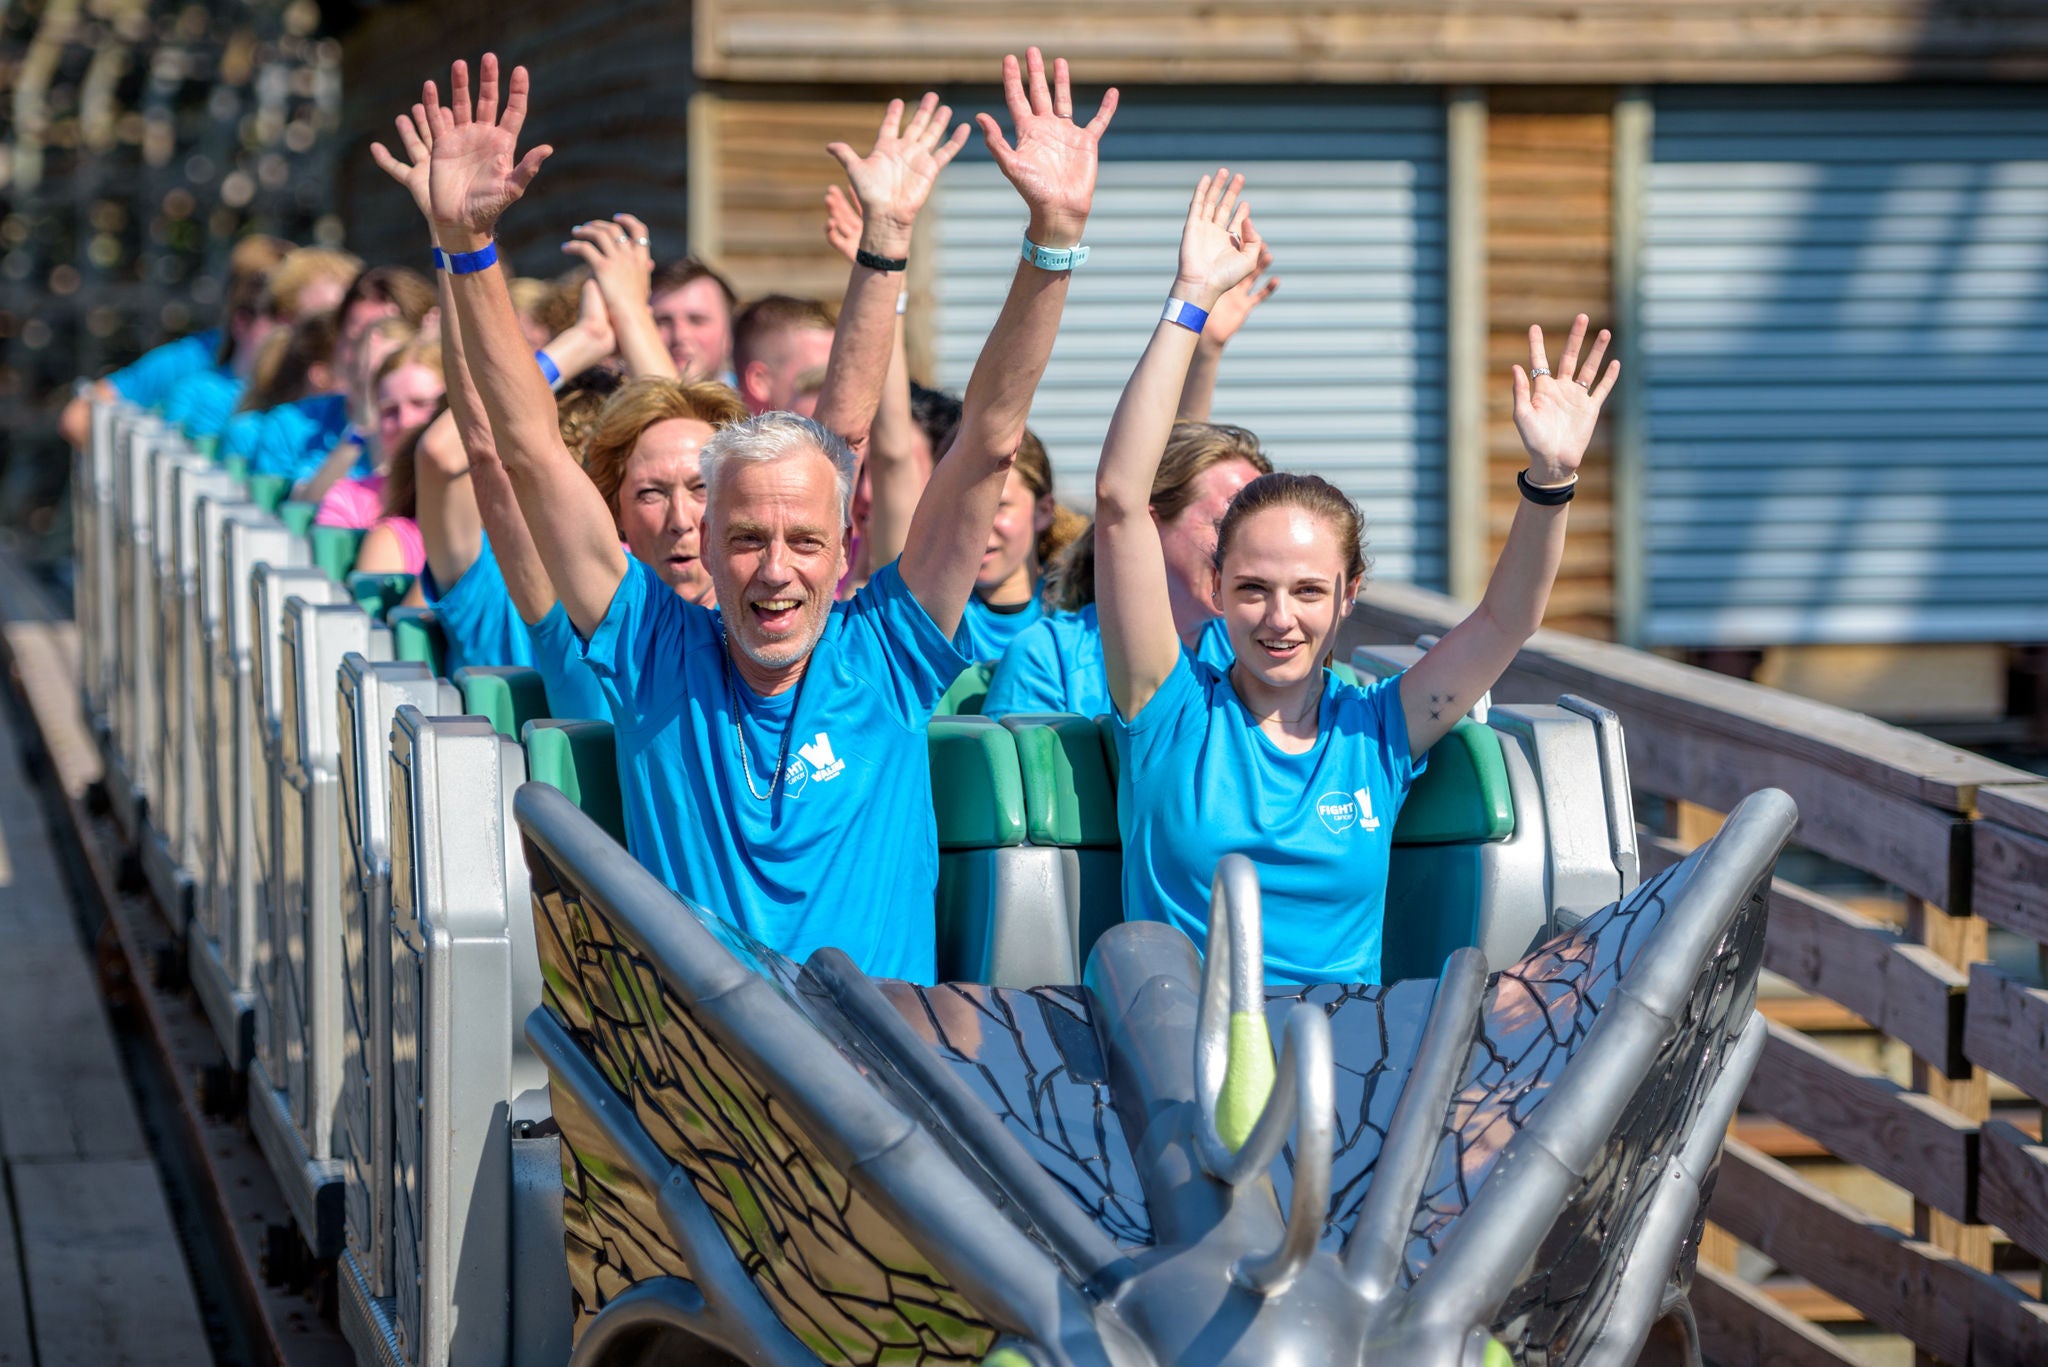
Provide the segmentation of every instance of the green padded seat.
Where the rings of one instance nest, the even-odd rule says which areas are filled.
[[[1430,750],[1427,769],[1413,785],[1401,809],[1392,837],[1396,846],[1493,842],[1513,835],[1515,815],[1499,736],[1492,730],[1466,718]]]
[[[568,720],[538,719],[527,722],[520,735],[527,753],[529,779],[557,787],[622,846],[626,843],[622,796],[618,776],[616,742],[611,723],[584,719]]]
[[[276,513],[290,531],[301,536],[310,536],[317,511],[317,504],[305,501],[286,500],[276,507]]]
[[[397,607],[411,590],[416,576],[402,573],[365,573],[350,573],[345,580],[352,600],[376,621],[383,622],[388,612]]]
[[[1120,845],[1116,785],[1105,749],[1112,742],[1095,721],[1072,714],[1020,714],[1002,719],[1015,740],[1024,790],[1028,838],[1033,845],[1073,848],[1116,848]]]
[[[1023,844],[1026,832],[1026,806],[1016,749],[1009,732],[993,720],[972,715],[934,717],[927,731],[931,779],[940,850],[986,849]]]
[[[188,441],[197,454],[210,461],[219,461],[221,440],[219,434],[205,434],[194,436],[188,435]],[[227,464],[230,469],[234,469],[234,463],[239,460],[246,469],[246,458],[239,456],[228,457]]]
[[[970,665],[960,673],[942,696],[935,709],[934,716],[980,715],[995,668],[993,662],[978,662]]]
[[[528,721],[549,719],[544,683],[538,671],[530,667],[508,666],[465,666],[454,671],[453,681],[462,692],[466,714],[486,717],[500,734],[510,738],[523,736]]]
[[[399,606],[389,609],[384,620],[392,632],[393,658],[399,661],[425,663],[436,677],[446,676],[447,643],[444,629],[430,608]],[[516,736],[519,732],[499,727],[506,736]]]
[[[247,482],[249,498],[274,513],[285,503],[292,488],[292,481],[282,476],[257,474],[249,477]],[[311,516],[309,512],[306,523],[310,526]]]
[[[313,563],[336,581],[346,582],[352,572],[357,554],[365,532],[359,529],[319,526],[311,526],[308,531]]]
[[[248,474],[248,464],[246,456],[232,455],[219,463],[231,476],[246,483]]]

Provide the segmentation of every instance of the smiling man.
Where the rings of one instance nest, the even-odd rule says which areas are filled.
[[[856,446],[865,439],[893,342],[895,304],[916,214],[968,132],[929,94],[899,132],[904,107],[892,101],[870,155],[832,144],[864,211],[863,233],[817,411],[825,423],[774,411],[718,431],[698,453],[706,497],[702,550],[719,608],[690,603],[622,551],[605,501],[561,445],[551,401],[522,335],[492,245],[497,219],[522,193],[551,149],[515,153],[526,110],[526,72],[512,72],[500,117],[497,61],[484,57],[473,111],[466,67],[456,64],[446,107],[430,83],[422,94],[434,130],[429,194],[437,244],[448,254],[463,343],[496,443],[536,547],[608,699],[633,793],[628,816],[634,853],[685,896],[794,958],[835,944],[871,975],[932,980],[937,852],[923,728],[963,659],[951,647],[1055,336],[1095,185],[1097,143],[1116,106],[1112,90],[1090,125],[1075,124],[1065,63],[1051,73],[1032,49],[1028,73],[1006,57],[1003,84],[1017,139],[1013,147],[991,116],[978,116],[985,141],[1029,209],[1026,254],[968,387],[958,437],[917,508],[902,556],[846,604],[833,602],[846,562]]]

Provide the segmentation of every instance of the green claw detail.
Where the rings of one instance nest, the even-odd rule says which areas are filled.
[[[1484,1352],[1483,1367],[1514,1367],[1513,1360],[1507,1347],[1498,1340],[1489,1338]]]
[[[1249,1138],[1270,1097],[1276,1078],[1276,1065],[1265,1016],[1257,1012],[1238,1012],[1231,1015],[1228,1032],[1226,1073],[1218,1099],[1216,1121],[1218,1137],[1235,1153]]]
[[[983,1360],[983,1367],[1035,1367],[1030,1359],[1023,1353],[1013,1348],[999,1347],[987,1355]]]

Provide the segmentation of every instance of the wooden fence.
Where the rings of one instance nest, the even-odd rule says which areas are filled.
[[[1752,790],[1775,785],[1797,800],[1801,819],[1794,843],[1888,884],[1901,908],[1898,924],[1781,878],[1774,884],[1765,967],[1910,1051],[1909,1083],[1825,1047],[1788,1012],[1774,1012],[1769,1041],[1722,1162],[1693,1296],[1708,1359],[1720,1367],[1841,1367],[1859,1356],[1793,1308],[1826,1298],[1913,1345],[1917,1360],[1967,1367],[2048,1365],[2048,1306],[2041,1301],[2041,1263],[2048,1260],[2048,1148],[2041,1145],[2040,1108],[2048,1102],[2048,994],[1988,962],[1991,926],[2048,946],[2048,781],[1856,714],[1614,645],[1545,630],[1534,637],[1495,692],[1504,701],[1546,701],[1568,692],[1612,708],[1623,719],[1634,794],[1692,818],[1642,832],[1645,874],[1679,859],[1720,814]],[[1347,625],[1345,643],[1403,643],[1445,630],[1465,613],[1452,599],[1403,586],[1372,584]],[[1795,1132],[1805,1150],[1870,1173],[1911,1196],[1911,1229],[1895,1224],[1737,1136]],[[1776,1295],[1734,1274],[1733,1238],[1775,1264],[1774,1286],[1797,1278],[1820,1295]],[[1993,1077],[2002,1103],[1993,1118]]]

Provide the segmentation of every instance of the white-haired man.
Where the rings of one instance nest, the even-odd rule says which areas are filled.
[[[770,413],[719,432],[701,451],[707,494],[705,553],[720,608],[685,603],[620,552],[613,517],[559,441],[554,411],[489,250],[498,216],[518,199],[551,148],[515,153],[528,93],[524,69],[512,72],[501,117],[496,59],[485,56],[472,112],[465,67],[455,65],[447,107],[429,84],[424,100],[434,124],[430,190],[437,242],[462,272],[451,280],[469,362],[532,538],[606,693],[638,792],[629,802],[637,855],[685,896],[792,957],[835,944],[873,975],[932,980],[937,854],[923,731],[938,697],[965,662],[951,647],[1065,302],[1069,265],[1093,201],[1097,143],[1117,103],[1112,90],[1089,125],[1075,124],[1065,62],[1048,75],[1035,48],[1025,69],[1006,56],[1003,79],[1017,144],[986,114],[977,117],[990,150],[1029,208],[1028,252],[968,386],[958,438],[917,509],[903,555],[848,603],[834,605],[834,587],[845,572],[854,455],[866,431],[834,432],[795,415]],[[834,372],[872,371],[876,391],[893,342],[895,298],[916,212],[967,133],[945,136],[951,113],[928,94],[899,137],[894,103],[870,157],[833,144],[864,210],[863,240],[834,343]]]

